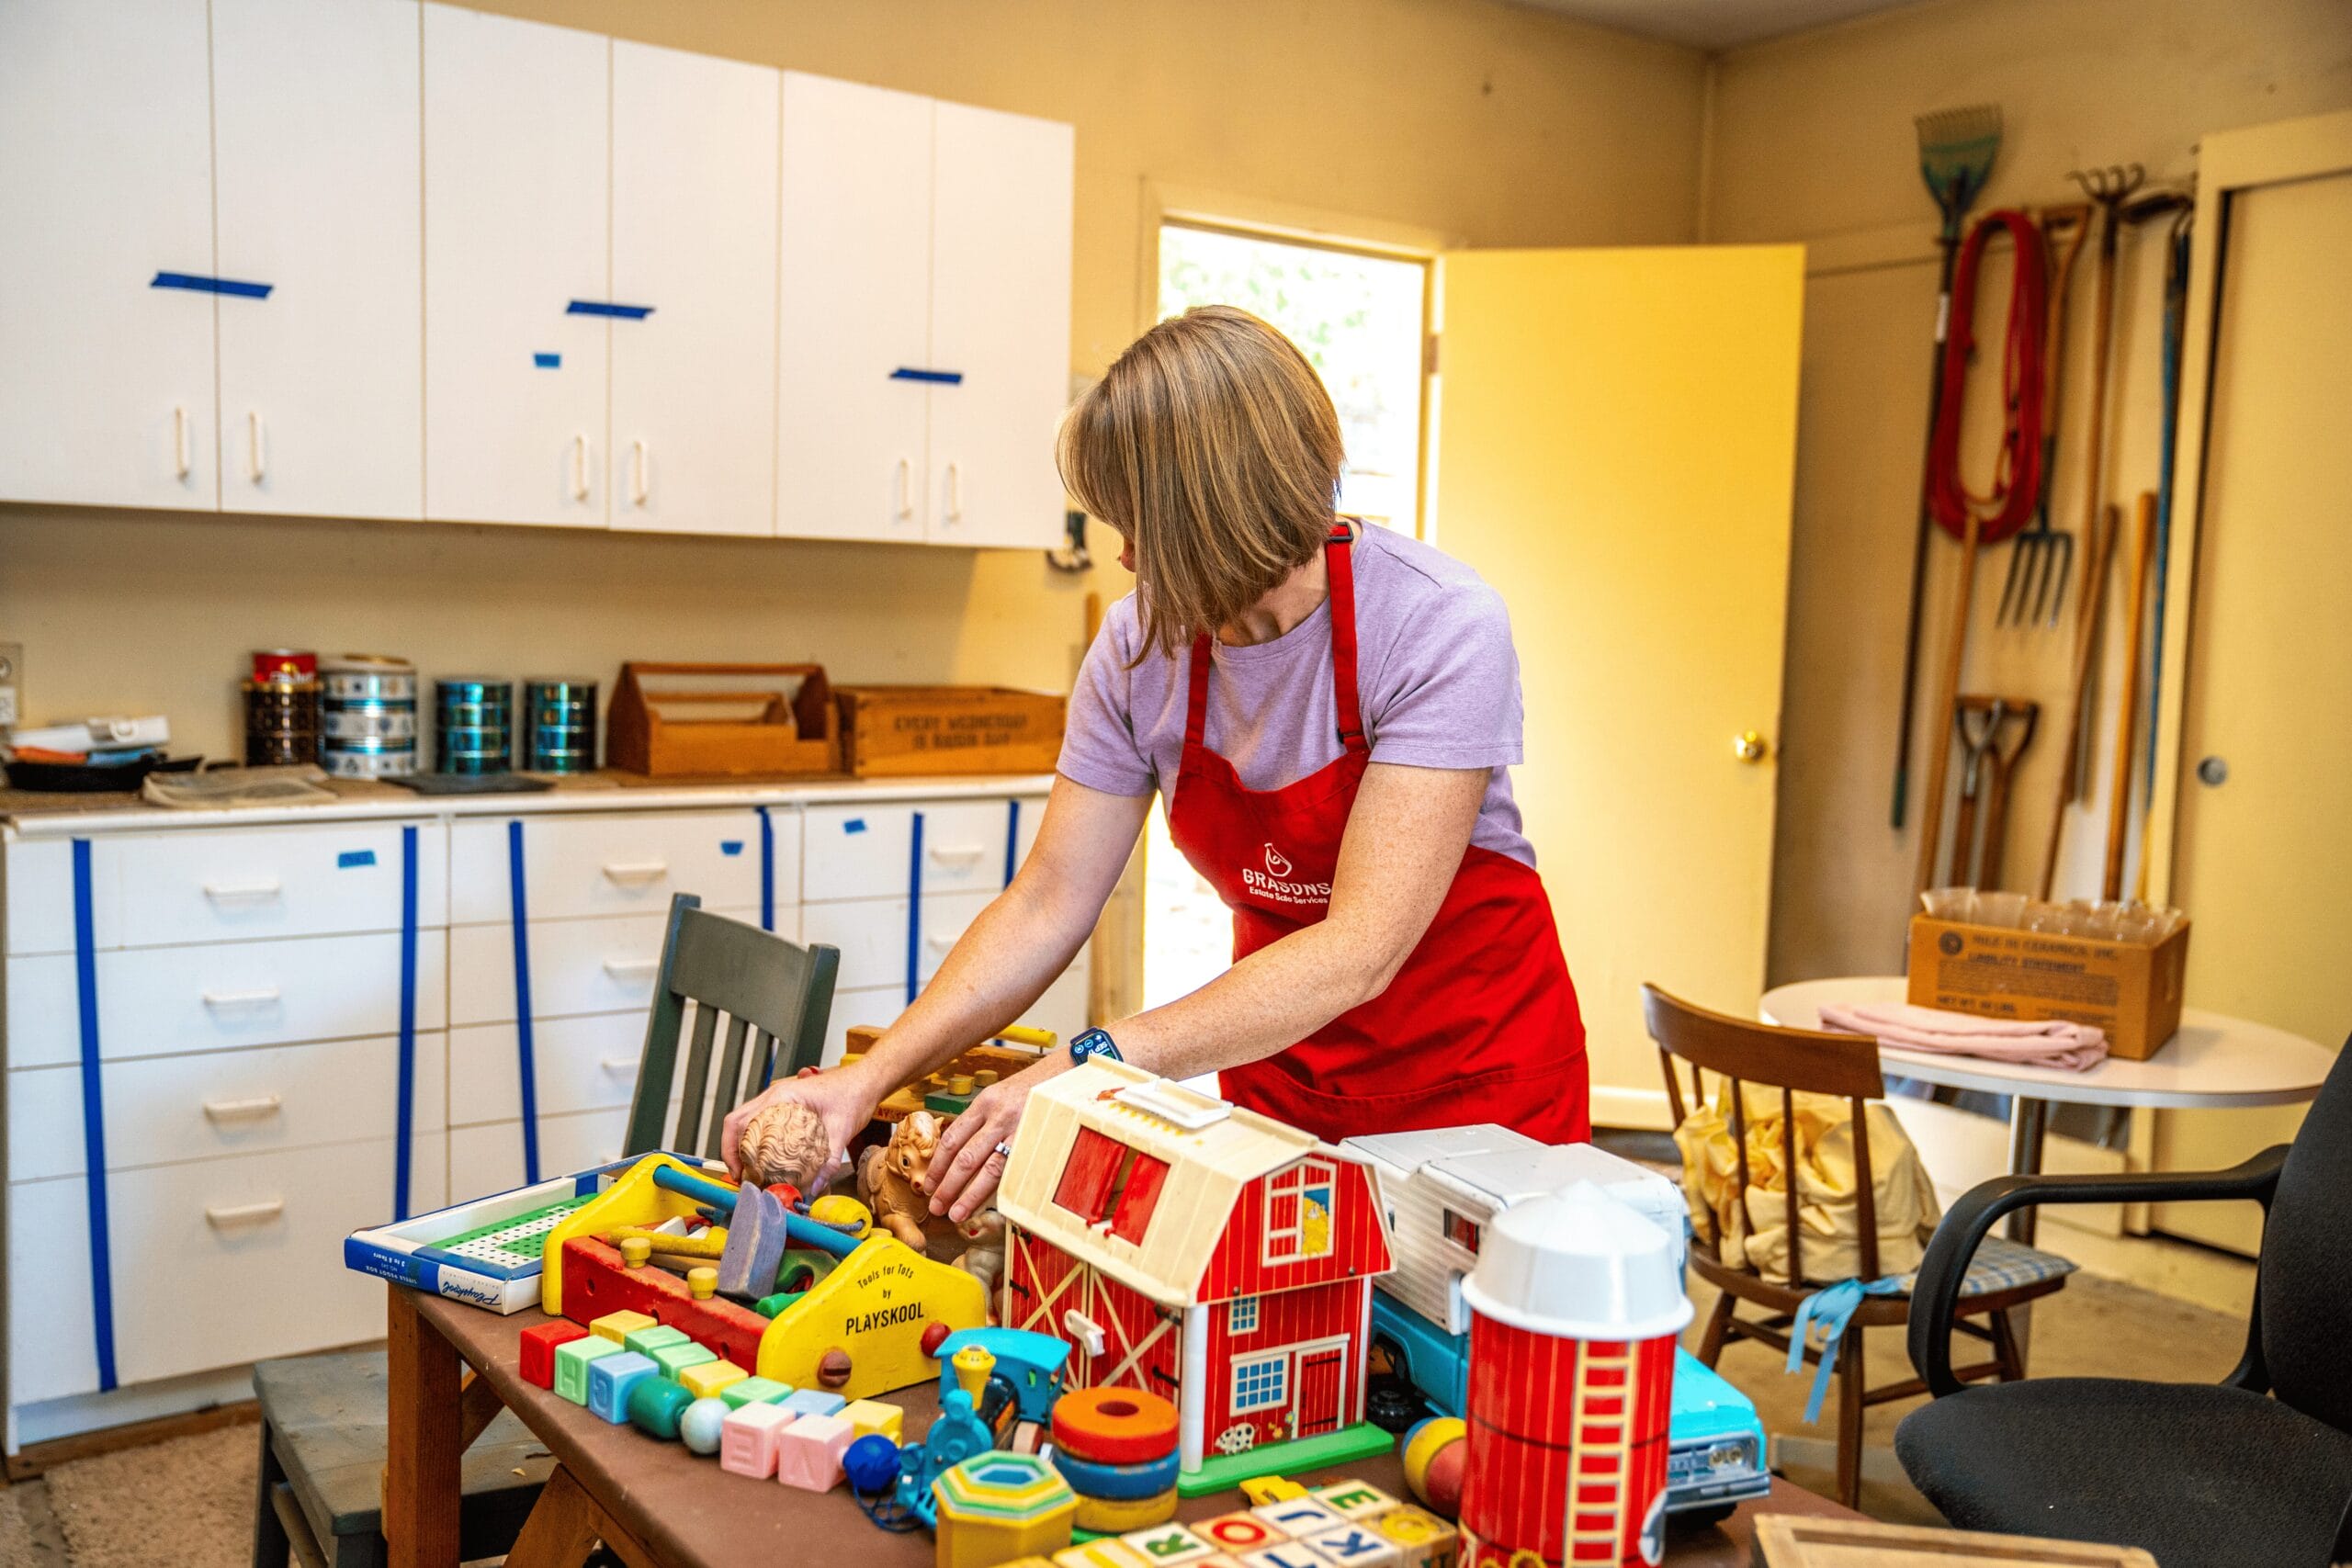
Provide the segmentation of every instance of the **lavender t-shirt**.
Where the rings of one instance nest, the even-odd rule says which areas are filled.
[[[1360,706],[1374,762],[1491,772],[1471,842],[1533,866],[1507,771],[1522,758],[1522,713],[1518,664],[1503,601],[1471,569],[1424,544],[1377,526],[1360,526],[1352,550]],[[1215,647],[1204,739],[1235,766],[1245,787],[1263,791],[1288,785],[1339,758],[1329,600],[1271,643]],[[1080,785],[1124,796],[1177,794],[1187,705],[1187,659],[1154,657],[1127,669],[1142,637],[1132,593],[1113,605],[1083,662],[1070,704],[1058,771]]]

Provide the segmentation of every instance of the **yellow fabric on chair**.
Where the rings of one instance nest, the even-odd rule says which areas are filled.
[[[1684,1191],[1698,1237],[1721,1236],[1720,1255],[1726,1264],[1752,1267],[1773,1282],[1789,1282],[1789,1247],[1781,1092],[1747,1085],[1743,1109],[1749,1179],[1745,1213],[1738,1198],[1737,1152],[1721,1085],[1710,1100],[1691,1112],[1673,1134],[1682,1155]],[[1826,1283],[1860,1273],[1858,1177],[1849,1102],[1841,1097],[1799,1092],[1793,1099],[1800,1255],[1805,1280]],[[1917,1269],[1941,1211],[1916,1149],[1885,1106],[1867,1106],[1881,1272],[1905,1275]]]

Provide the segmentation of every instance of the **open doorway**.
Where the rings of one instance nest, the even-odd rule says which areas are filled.
[[[1339,413],[1346,452],[1339,509],[1373,524],[1419,534],[1425,398],[1424,355],[1430,269],[1427,257],[1170,219],[1159,230],[1159,318],[1204,304],[1232,304],[1264,318],[1295,342],[1322,378]],[[1143,1006],[1158,1007],[1197,989],[1229,965],[1230,919],[1211,888],[1192,869],[1170,840],[1162,804],[1155,801],[1146,832]]]

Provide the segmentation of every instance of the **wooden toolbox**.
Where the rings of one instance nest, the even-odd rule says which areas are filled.
[[[917,775],[1050,773],[1058,761],[1068,699],[1057,694],[994,687],[881,685],[838,688],[847,770],[861,777]]]
[[[808,664],[628,662],[625,664],[607,715],[607,761],[611,767],[659,777],[799,775],[838,772],[840,750],[833,695],[821,665]],[[733,710],[719,716],[684,717],[663,711],[674,709]]]

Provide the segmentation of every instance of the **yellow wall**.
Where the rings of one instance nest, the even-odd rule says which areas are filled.
[[[1138,254],[1147,182],[1418,226],[1480,245],[1671,243],[1692,237],[1703,61],[1690,50],[1615,36],[1490,0],[505,0],[484,8],[1067,120],[1078,127],[1073,369],[1098,373],[1139,326]],[[270,645],[401,652],[431,671],[573,672],[610,681],[623,658],[819,660],[847,680],[986,681],[1065,687],[1081,639],[1083,590],[1125,592],[1125,575],[1106,560],[1091,582],[1056,577],[1037,555],[445,525],[292,521],[0,507],[0,637],[26,643],[29,716],[43,721],[103,712],[169,713],[179,749],[232,754],[238,735],[234,687],[246,650]]]
[[[1774,980],[1889,970],[1900,963],[1928,720],[1923,714],[1914,750],[1912,830],[1896,836],[1887,819],[1934,293],[1933,208],[1917,175],[1915,113],[1979,102],[2000,104],[2007,126],[1999,164],[1979,209],[2070,200],[2069,168],[2139,161],[2156,183],[2188,176],[2200,133],[2352,105],[2352,9],[2335,0],[1943,0],[1733,53],[1714,64],[1703,237],[1721,242],[1804,240],[1810,248],[1770,964]],[[2072,623],[2036,634],[1995,630],[1989,620],[2008,562],[2006,548],[1986,553],[1964,687],[2040,698],[2045,727],[2021,767],[2012,796],[2007,886],[2028,886],[2037,873],[2053,795]],[[2129,236],[2122,245],[2106,495],[2123,502],[2156,483],[2161,231]],[[2080,515],[2091,292],[2088,250],[2075,277],[2054,523],[2073,530]],[[2078,814],[2062,869],[2062,892],[2094,892],[2103,816]],[[1996,379],[2007,268],[1996,265],[1983,286],[1981,392]],[[1949,604],[1959,550],[1939,536],[1927,602]],[[1972,475],[1984,475],[1994,410],[1971,401]],[[1942,648],[1943,615],[1928,619],[1921,692]],[[2102,714],[2099,773],[2104,780],[2111,714]]]

